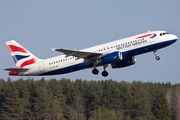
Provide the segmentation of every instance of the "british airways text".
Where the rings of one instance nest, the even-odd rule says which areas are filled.
[[[133,41],[133,42],[128,44],[124,44],[121,46],[117,47],[117,51],[118,50],[126,48],[133,46],[135,46],[141,44],[147,43],[147,39],[146,41],[143,37],[143,39]]]

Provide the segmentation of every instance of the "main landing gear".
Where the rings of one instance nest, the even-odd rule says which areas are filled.
[[[107,77],[108,76],[108,72],[105,70],[108,66],[108,64],[107,64],[103,65],[104,72],[103,70],[102,75],[102,76]]]
[[[99,72],[99,70],[95,68],[92,70],[93,75],[94,73],[96,76]]]
[[[107,66],[108,68],[108,65],[103,65],[104,71],[102,72],[102,76],[107,77],[108,76],[108,72],[104,69],[106,69]],[[94,68],[92,71],[93,74],[96,75],[100,72],[99,71],[96,67],[95,65]]]
[[[157,51],[155,50],[153,51],[156,57],[155,58],[156,60],[160,60],[160,58],[161,57],[157,56]]]

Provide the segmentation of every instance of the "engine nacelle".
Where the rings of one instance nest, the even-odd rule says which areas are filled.
[[[113,62],[117,62],[121,60],[122,60],[123,56],[122,58],[122,55],[120,51],[115,51],[117,52],[110,53],[100,58],[98,61],[100,64],[108,64]]]
[[[129,66],[135,64],[136,60],[134,56],[132,57],[126,58],[118,62],[113,63],[111,64],[112,68],[120,68]]]

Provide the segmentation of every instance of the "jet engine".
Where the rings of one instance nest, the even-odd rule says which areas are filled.
[[[136,60],[134,56],[132,57],[126,58],[122,60],[111,64],[112,68],[120,68],[129,66],[135,64]]]
[[[122,55],[120,51],[115,51],[117,52],[110,53],[102,57],[98,60],[98,63],[103,64],[108,64],[114,62],[116,62],[122,60],[123,56],[122,58]]]

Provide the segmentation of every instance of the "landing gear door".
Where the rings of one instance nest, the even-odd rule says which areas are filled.
[[[119,59],[122,60],[123,58],[122,53],[123,52],[119,51]]]
[[[39,62],[39,68],[40,72],[44,72],[45,71],[44,66],[44,61],[40,61],[42,62]]]

